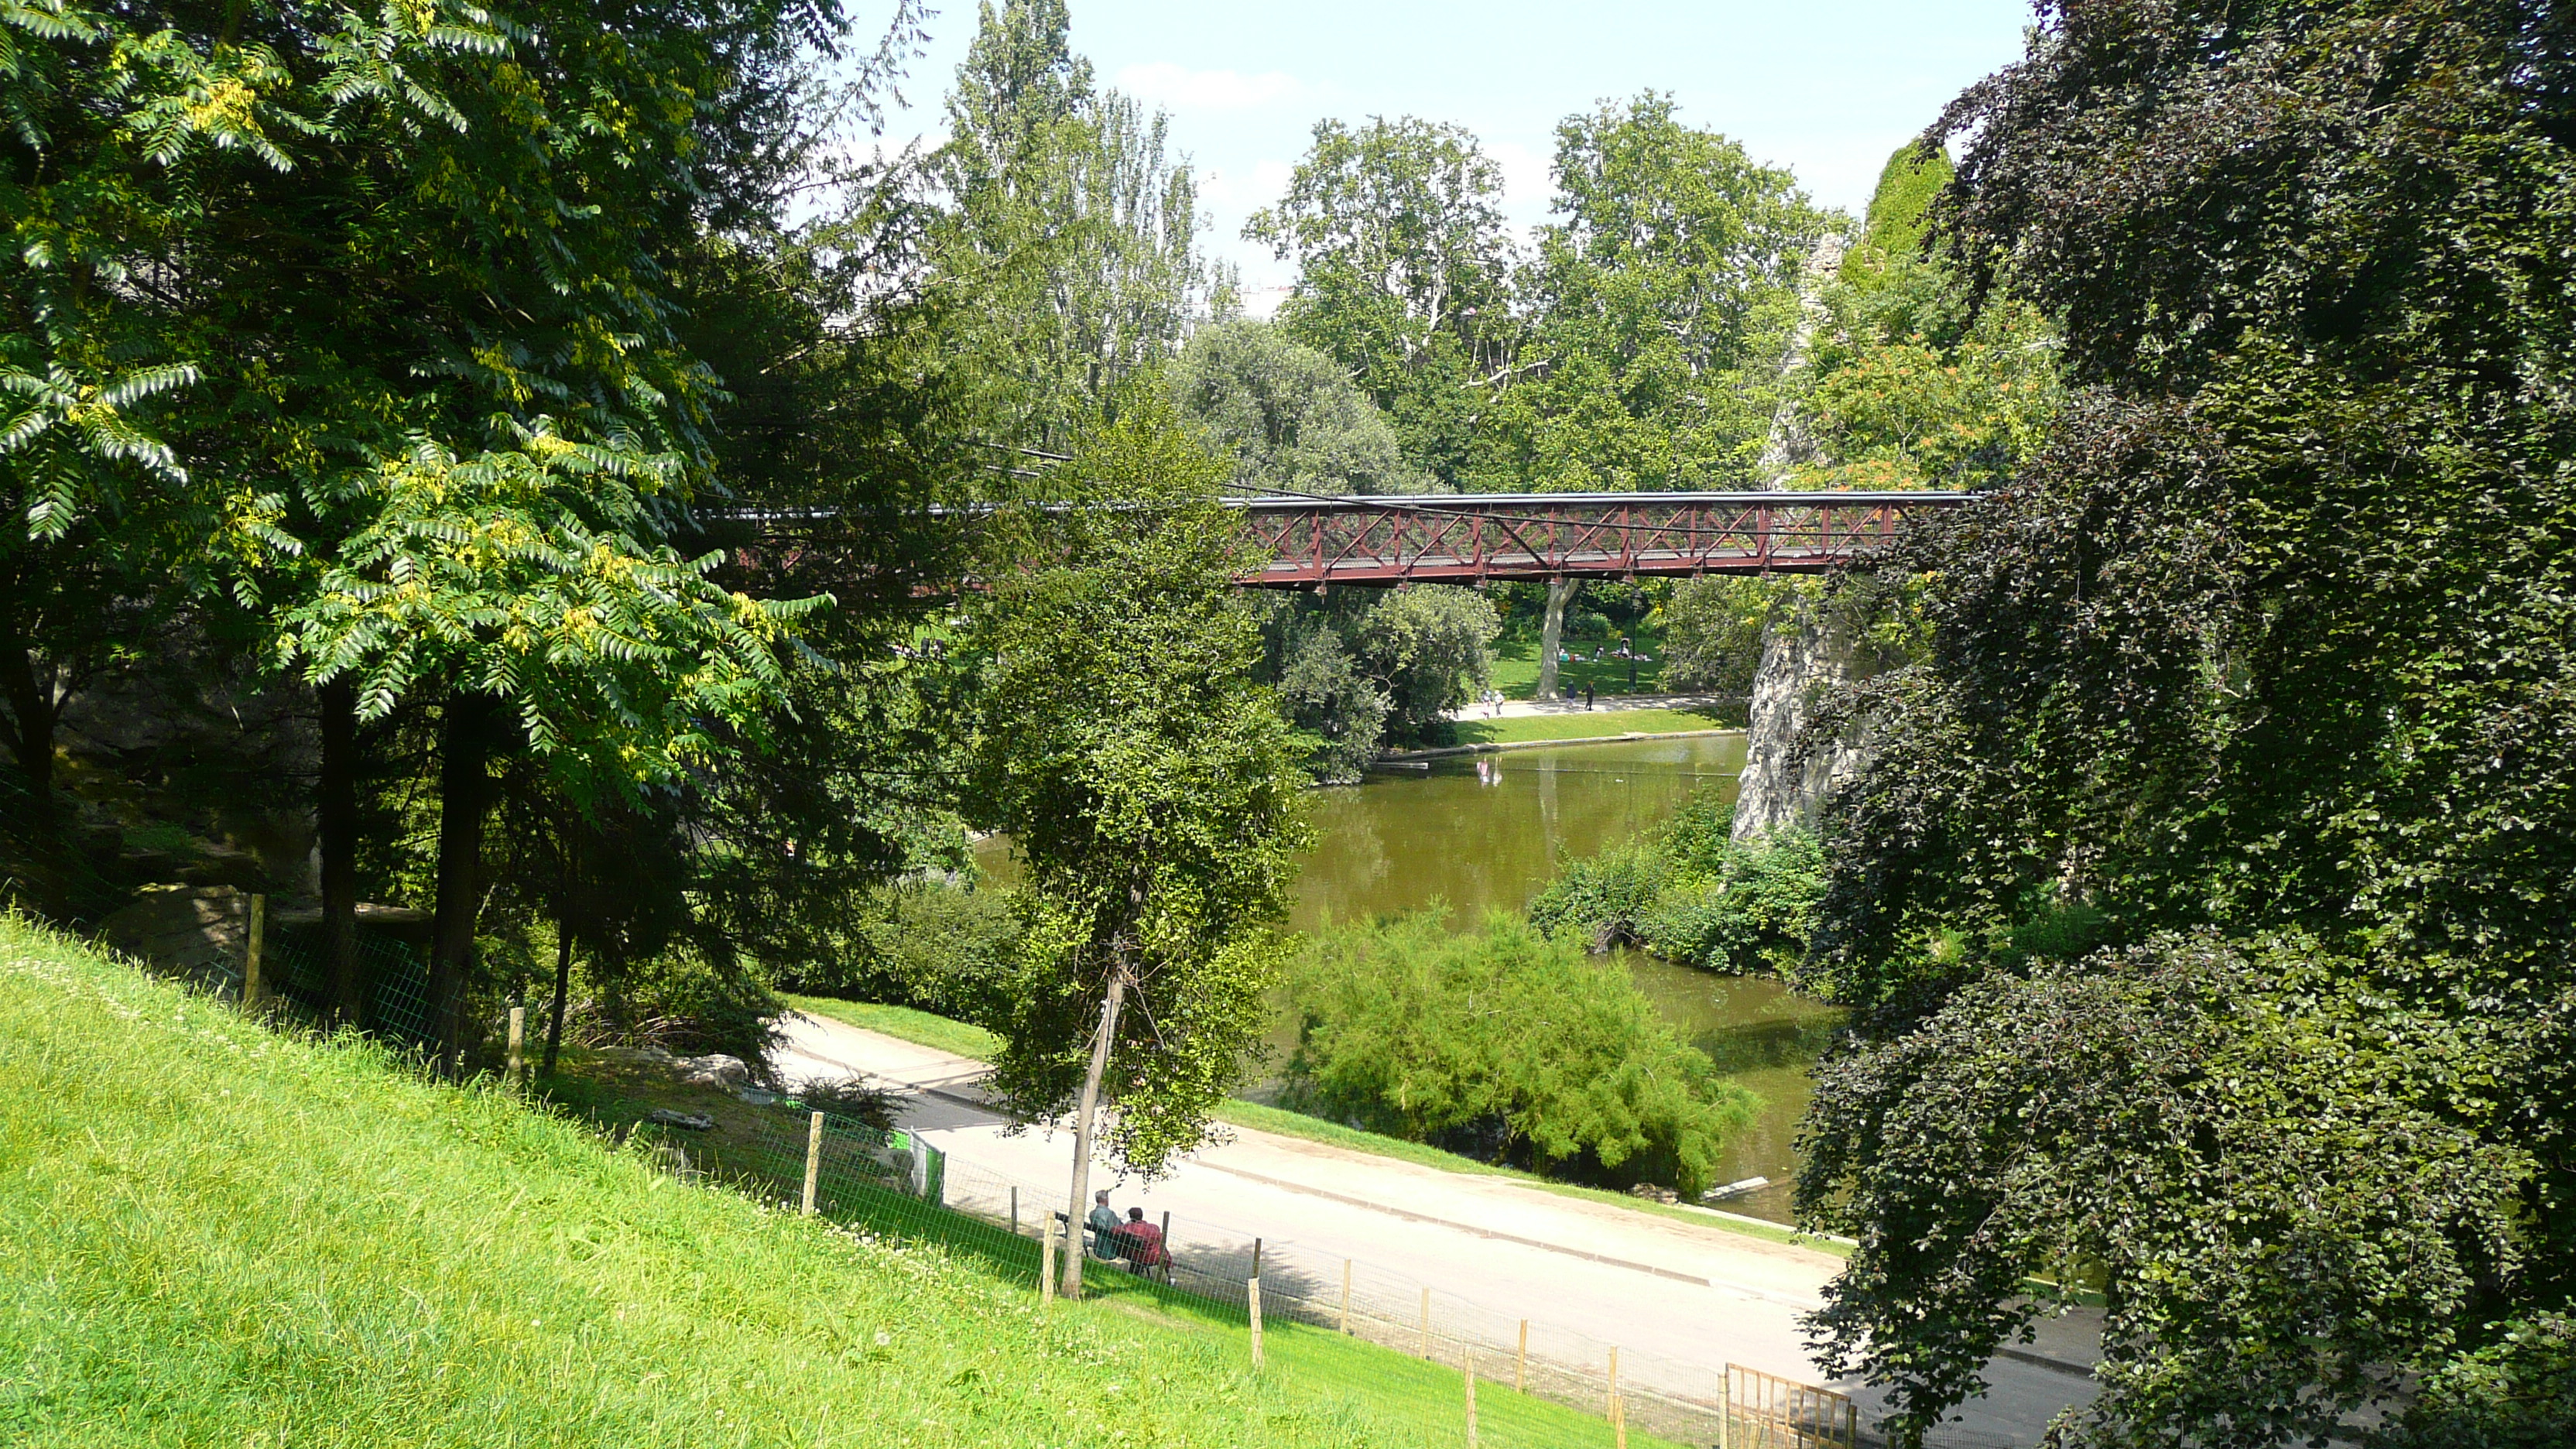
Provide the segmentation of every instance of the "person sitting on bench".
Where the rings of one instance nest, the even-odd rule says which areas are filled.
[[[1128,1211],[1129,1220],[1120,1230],[1121,1254],[1128,1260],[1130,1273],[1146,1276],[1161,1276],[1167,1279],[1170,1260],[1161,1229],[1146,1220],[1142,1207],[1131,1207]]]

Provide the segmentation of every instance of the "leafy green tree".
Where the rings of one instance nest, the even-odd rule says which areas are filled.
[[[1823,291],[1826,318],[1794,383],[1816,459],[1796,472],[1801,487],[1871,489],[1926,487],[1975,490],[1997,486],[2040,449],[2066,396],[2057,368],[2058,335],[2037,306],[2023,299],[2000,295],[1972,307],[1969,288],[1946,255],[1925,252],[1926,208],[1954,171],[1946,155],[1910,145],[1896,152],[1883,172],[1860,243],[1847,251],[1835,283]]]
[[[1760,656],[1763,630],[1773,611],[1776,591],[1770,580],[1723,575],[1710,575],[1677,582],[1663,610],[1665,662],[1661,681],[1673,691],[1701,691],[1730,696],[1749,696]]]
[[[1825,224],[1786,171],[1755,165],[1735,141],[1681,124],[1669,97],[1649,92],[1559,123],[1554,168],[1558,222],[1540,229],[1536,253],[1519,285],[1528,322],[1510,385],[1498,400],[1497,441],[1479,470],[1479,485],[1545,491],[1742,487],[1768,420],[1741,383],[1740,370],[1771,360],[1760,323],[1764,303],[1795,289],[1801,261]]]
[[[454,6],[406,20],[351,8],[20,10],[9,15],[14,180],[0,201],[22,242],[8,261],[8,466],[25,471],[29,536],[48,541],[87,516],[185,518],[191,535],[169,558],[180,587],[222,591],[272,629],[272,657],[371,717],[418,689],[447,701],[455,796],[436,956],[450,1035],[472,938],[488,755],[516,738],[558,761],[568,789],[616,791],[703,757],[710,722],[742,716],[771,688],[790,612],[708,584],[712,557],[683,558],[671,545],[672,521],[709,474],[705,425],[717,385],[671,330],[670,266],[771,183],[786,158],[770,124],[801,87],[800,57],[842,35],[837,10],[757,3],[635,15],[612,27],[573,7],[492,14]]]
[[[972,357],[985,379],[994,443],[1058,452],[1127,381],[1159,367],[1179,345],[1189,322],[1205,301],[1206,268],[1196,249],[1197,204],[1190,169],[1166,158],[1166,119],[1095,83],[1090,62],[1071,52],[1064,0],[984,0],[977,34],[948,99],[949,140],[930,161],[929,174],[950,201],[932,219],[925,249],[930,286],[962,294],[947,314],[951,346]]]
[[[1264,627],[1270,646],[1265,672],[1275,679],[1281,706],[1306,742],[1306,769],[1321,784],[1355,783],[1378,755],[1391,703],[1385,688],[1366,673],[1350,649],[1336,612],[1293,595],[1275,605]]]
[[[1934,219],[1972,296],[2021,299],[2060,321],[2071,403],[2007,492],[1915,537],[1894,563],[1920,577],[1925,656],[1845,703],[1880,720],[1880,754],[1830,818],[1818,974],[1859,1011],[1857,1035],[1821,1077],[1801,1210],[1860,1239],[1821,1323],[1838,1362],[1894,1389],[1897,1438],[1913,1439],[1977,1384],[1976,1369],[2019,1330],[2023,1273],[2072,1259],[2096,1267],[2109,1304],[2100,1399],[2061,1429],[2068,1442],[2263,1445],[2342,1434],[2461,1443],[2544,1434],[2496,1385],[2541,1385],[2576,1283],[2575,1004],[2563,886],[2571,876],[2576,588],[2562,541],[2576,526],[2559,377],[2576,325],[2555,258],[2568,253],[2576,85],[2557,10],[2530,4],[2378,0],[2365,4],[2051,6],[2022,61],[1964,95],[1936,131],[1972,135]],[[2375,1401],[2389,1417],[2357,1432],[2347,1416]]]
[[[1464,705],[1491,682],[1492,644],[1500,629],[1500,615],[1490,600],[1473,589],[1453,586],[1425,585],[1380,592],[1348,631],[1360,668],[1381,686],[1388,701],[1387,729],[1401,739],[1420,740],[1444,721],[1448,711]]]
[[[1451,490],[1468,472],[1486,391],[1504,380],[1496,374],[1511,332],[1510,245],[1501,210],[1501,172],[1464,129],[1409,118],[1375,119],[1356,129],[1334,120],[1321,121],[1280,202],[1249,219],[1244,234],[1299,264],[1299,280],[1277,319],[1286,335],[1331,357],[1387,415],[1411,464]]]
[[[1290,978],[1291,999],[1303,1017],[1298,1053],[1289,1070],[1291,1099],[1335,1119],[1355,1120],[1390,1134],[1619,1182],[1663,1182],[1694,1196],[1712,1184],[1724,1137],[1748,1125],[1756,1100],[1716,1075],[1706,1055],[1680,1041],[1617,964],[1590,961],[1569,939],[1543,936],[1519,920],[1497,913],[1476,933],[1452,933],[1443,907],[1389,921],[1327,933],[1300,959]]]
[[[1018,1117],[1042,1121],[1072,1111],[1076,1131],[1069,1216],[1082,1215],[1096,1130],[1117,1161],[1150,1174],[1205,1140],[1212,1108],[1232,1090],[1261,1044],[1264,998],[1286,949],[1280,932],[1295,850],[1304,843],[1295,743],[1271,693],[1252,681],[1262,645],[1252,606],[1235,586],[1240,520],[1219,502],[1225,463],[1204,451],[1156,393],[1141,389],[1120,417],[1095,431],[1048,481],[1059,501],[1096,505],[1029,517],[1029,568],[1001,570],[973,628],[978,694],[966,785],[979,824],[1007,832],[1024,866],[1022,972],[993,1083]],[[1067,1254],[1065,1290],[1079,1291],[1082,1254]]]
[[[1291,340],[1270,323],[1235,319],[1196,330],[1164,376],[1178,411],[1206,428],[1213,443],[1235,458],[1234,484],[1249,491],[1333,494],[1398,494],[1428,491],[1430,480],[1405,462],[1397,437],[1384,416],[1327,355]]]

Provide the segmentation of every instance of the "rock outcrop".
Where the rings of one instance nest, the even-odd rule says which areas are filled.
[[[1749,708],[1748,748],[1730,833],[1731,843],[1745,843],[1787,826],[1813,823],[1831,787],[1857,770],[1864,754],[1841,740],[1800,745],[1817,703],[1827,691],[1854,678],[1856,653],[1822,615],[1817,590],[1804,586],[1785,590],[1765,627]],[[1822,290],[1840,267],[1846,239],[1830,233],[1816,244],[1802,270],[1800,315],[1782,363],[1783,377],[1806,365],[1815,330],[1824,320]],[[1765,489],[1784,490],[1794,481],[1796,468],[1817,461],[1820,454],[1794,396],[1784,400],[1774,414],[1760,464]]]

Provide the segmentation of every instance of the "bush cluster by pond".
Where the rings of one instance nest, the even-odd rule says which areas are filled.
[[[1732,806],[1709,792],[1695,799],[1663,827],[1572,865],[1530,903],[1529,918],[1541,932],[1575,932],[1598,951],[1626,943],[1675,962],[1731,973],[1774,971],[1791,976],[1812,932],[1822,884],[1822,854],[1812,833],[1785,830],[1758,842],[1729,846]]]
[[[1283,1104],[1371,1130],[1484,1158],[1620,1187],[1651,1181],[1694,1196],[1713,1183],[1724,1138],[1750,1125],[1759,1099],[1719,1076],[1709,1056],[1681,1040],[1621,967],[1590,958],[1573,937],[1546,935],[1518,917],[1496,912],[1474,933],[1453,932],[1445,906],[1323,932],[1292,967],[1288,992],[1301,1020],[1300,1044],[1289,1065]]]

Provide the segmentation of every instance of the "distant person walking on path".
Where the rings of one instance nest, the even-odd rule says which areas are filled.
[[[1130,1272],[1141,1276],[1161,1276],[1168,1279],[1169,1258],[1161,1229],[1146,1220],[1142,1207],[1131,1207],[1128,1211],[1129,1221],[1119,1230],[1122,1238],[1121,1254],[1128,1260]]]
[[[1090,1251],[1094,1258],[1105,1261],[1116,1260],[1120,1255],[1117,1240],[1122,1231],[1122,1224],[1115,1210],[1109,1203],[1109,1191],[1103,1190],[1095,1193],[1095,1205],[1086,1216],[1085,1223],[1094,1236]]]
[[[1585,704],[1588,712],[1594,708],[1594,687],[1592,683],[1587,681],[1584,690]]]

